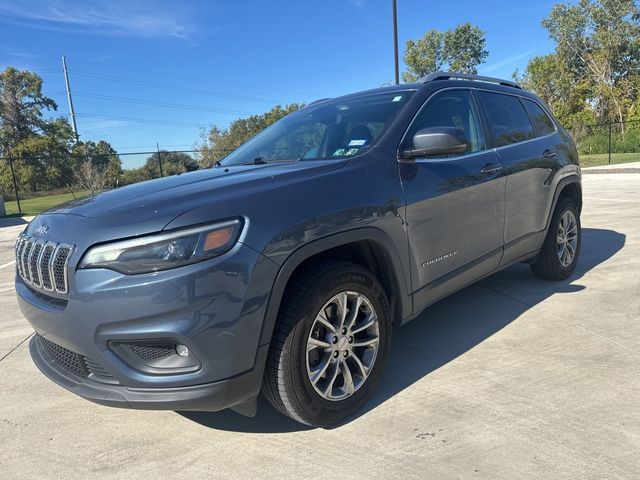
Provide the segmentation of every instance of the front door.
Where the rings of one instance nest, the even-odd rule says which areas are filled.
[[[411,125],[401,145],[401,150],[412,147],[413,135],[421,129],[435,127],[455,127],[463,133],[468,145],[467,150],[454,156],[418,158],[414,160],[400,160],[400,174],[406,201],[406,219],[413,265],[412,278],[415,310],[419,310],[441,297],[496,269],[502,253],[505,210],[505,181],[500,160],[494,149],[488,147],[483,126],[471,90],[452,89],[438,92],[427,101]]]

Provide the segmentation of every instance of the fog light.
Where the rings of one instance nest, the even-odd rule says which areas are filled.
[[[183,357],[188,357],[189,355],[189,351],[187,346],[181,344],[177,344],[175,348],[176,350],[177,355]]]

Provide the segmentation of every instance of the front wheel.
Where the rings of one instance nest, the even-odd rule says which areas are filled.
[[[541,251],[535,262],[531,266],[532,270],[538,277],[548,280],[563,280],[569,277],[575,269],[580,251],[581,241],[581,225],[577,206],[574,200],[568,197],[564,197],[559,200],[553,216]]]
[[[388,354],[391,331],[389,309],[385,294],[378,280],[368,271],[358,265],[346,262],[327,262],[310,268],[293,280],[293,284],[285,296],[271,344],[262,390],[274,407],[283,413],[305,424],[324,427],[337,423],[353,413],[367,400],[378,381]]]

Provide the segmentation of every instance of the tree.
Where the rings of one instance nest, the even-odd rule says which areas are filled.
[[[92,196],[105,188],[106,182],[106,177],[103,169],[91,162],[91,160],[85,160],[80,162],[79,166],[75,173],[76,182],[82,189],[91,191]]]
[[[118,182],[119,178],[122,173],[122,166],[120,158],[115,149],[107,141],[101,140],[96,143],[92,141],[79,142],[73,147],[72,152],[74,156],[74,165],[78,168],[87,160],[100,171],[105,177],[106,186],[114,187]]]
[[[529,63],[525,72],[521,77],[516,71],[513,77],[526,89],[536,92],[548,105],[564,126],[571,128],[576,125],[592,124],[597,121],[588,101],[589,93],[589,85],[584,81],[577,82],[565,66],[561,58],[556,53],[533,58]]]
[[[413,82],[430,73],[443,70],[449,70],[454,72],[476,74],[478,65],[484,63],[488,55],[485,45],[484,33],[480,28],[469,23],[465,23],[453,29],[442,32],[435,30],[430,30],[421,38],[416,41],[410,39],[406,44],[404,60],[409,69],[403,75],[403,81],[408,82]]]
[[[62,187],[73,177],[71,165],[67,157],[74,138],[73,133],[67,121],[62,118],[44,119],[43,112],[57,109],[55,102],[42,94],[42,80],[37,74],[8,67],[0,75],[0,156],[7,157],[12,156],[14,160],[14,169],[19,185],[32,191]],[[4,193],[12,190],[11,172],[4,161],[0,168],[0,187]]]
[[[163,176],[173,175],[193,171],[199,168],[198,164],[189,154],[178,152],[171,152],[162,150],[158,153],[154,153],[146,160],[145,164],[142,168],[147,178],[156,178],[160,176],[159,165],[159,157],[162,162]]]
[[[275,106],[269,111],[260,115],[253,115],[247,118],[234,120],[225,130],[214,125],[206,137],[203,138],[203,143],[200,149],[200,166],[207,167],[214,165],[216,161],[221,159],[267,127],[289,114],[302,108],[305,104],[293,103],[283,107],[279,105]]]
[[[558,116],[576,113],[576,108],[591,112],[598,122],[623,121],[627,113],[637,101],[640,88],[640,10],[634,0],[580,0],[576,3],[561,3],[554,6],[543,24],[556,44],[553,60],[553,75],[541,74],[540,69],[543,62],[538,58],[531,60],[524,77],[530,79],[534,90],[553,106],[554,112],[560,112]],[[558,95],[557,82],[565,84],[564,93]]]
[[[14,169],[19,185],[29,191],[35,191],[48,190],[63,187],[68,183],[73,183],[73,164],[69,158],[69,150],[74,139],[73,133],[67,121],[61,118],[47,122],[45,134],[29,136],[14,144],[9,153],[13,158]],[[0,169],[0,185],[5,193],[12,190],[10,170],[6,169]]]
[[[28,71],[21,71],[8,66],[0,75],[0,155],[6,156],[17,143],[31,136],[42,133],[48,123],[43,118],[43,110],[57,110],[56,102],[42,94],[42,79],[37,75]]]

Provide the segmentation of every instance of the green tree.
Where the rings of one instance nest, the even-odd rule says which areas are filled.
[[[584,81],[576,81],[571,73],[566,67],[561,57],[554,53],[533,58],[529,63],[525,72],[521,77],[516,71],[513,76],[526,89],[536,92],[549,106],[556,116],[566,127],[571,128],[577,125],[593,124],[597,121],[588,101],[589,93],[589,85]]]
[[[162,161],[163,176],[173,175],[193,171],[199,168],[198,164],[191,156],[186,153],[178,152],[171,152],[162,150],[158,153],[152,154],[146,161],[142,168],[145,176],[149,179],[160,177],[158,156]]]
[[[435,30],[430,30],[420,39],[407,41],[403,60],[409,69],[403,73],[403,81],[408,82],[413,82],[430,73],[442,70],[448,70],[459,73],[467,73],[476,74],[478,65],[484,63],[488,55],[484,33],[480,28],[469,23],[465,23],[453,29],[442,32]]]
[[[6,156],[17,143],[37,134],[41,134],[46,127],[47,121],[43,119],[43,110],[57,110],[57,105],[53,100],[43,95],[42,90],[42,79],[37,75],[28,71],[21,71],[8,66],[0,75],[0,155]]]
[[[74,138],[71,128],[65,119],[60,118],[46,122],[42,134],[34,134],[26,137],[15,143],[9,152],[14,159],[14,169],[19,184],[22,189],[30,191],[50,190],[63,187],[73,182],[73,162],[69,159],[69,154]],[[10,171],[7,167],[5,170],[0,170],[0,181],[4,191],[12,191]]]
[[[235,120],[225,129],[213,126],[203,139],[203,143],[200,148],[200,166],[207,167],[214,165],[216,161],[221,159],[267,127],[289,114],[302,108],[304,104],[296,103],[283,106],[278,105],[274,107],[269,111],[260,115],[253,115],[249,117]]]
[[[76,170],[82,167],[84,162],[88,161],[100,174],[105,176],[105,181],[104,186],[109,187],[117,186],[119,178],[122,173],[122,167],[121,160],[115,149],[107,141],[101,140],[96,143],[92,141],[78,142],[72,149],[74,167]],[[84,172],[88,172],[88,168],[84,167]]]
[[[549,102],[558,116],[573,115],[581,110],[591,112],[598,122],[623,121],[627,113],[637,101],[640,88],[640,10],[635,0],[580,0],[576,3],[560,3],[554,6],[543,24],[556,44],[553,60],[553,71],[549,74],[540,74],[542,61],[538,58],[531,60],[524,77],[531,80],[534,90]],[[563,85],[564,94],[557,94],[557,85],[560,81]]]

